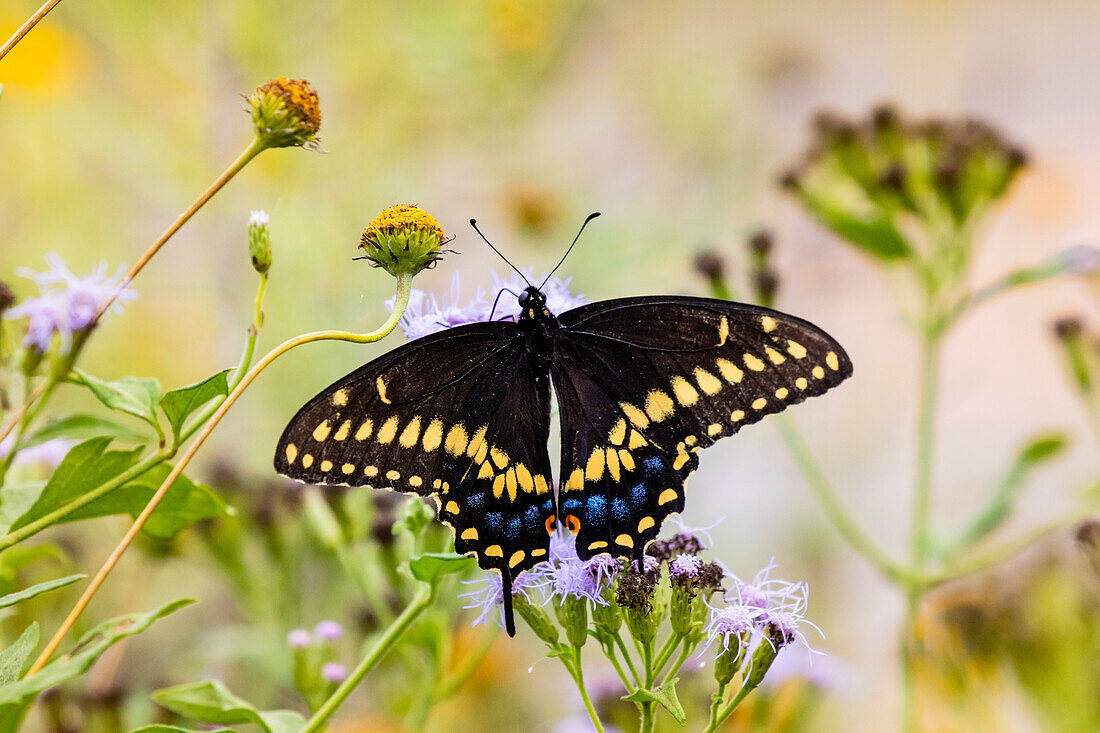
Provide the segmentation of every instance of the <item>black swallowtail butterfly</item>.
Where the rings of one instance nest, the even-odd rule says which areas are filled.
[[[698,452],[747,425],[834,387],[852,373],[851,362],[839,344],[820,329],[804,320],[765,308],[705,298],[661,296],[608,299],[553,315],[541,290],[531,285],[519,295],[519,319],[467,324],[409,342],[340,379],[304,405],[284,431],[276,450],[275,467],[280,474],[309,483],[386,488],[436,498],[440,519],[454,529],[456,552],[476,555],[480,567],[501,571],[508,631],[512,635],[511,578],[548,557],[549,536],[559,523],[577,536],[576,550],[582,560],[601,553],[639,560],[667,517],[684,509],[684,482],[698,464]],[[551,384],[559,406],[561,435],[560,490],[555,494],[547,445],[551,414]]]

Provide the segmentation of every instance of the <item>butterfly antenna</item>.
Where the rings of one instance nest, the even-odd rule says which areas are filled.
[[[470,220],[470,224],[491,249],[507,263],[524,281],[530,288],[531,284],[526,278],[521,271],[517,268],[494,246],[489,241],[477,226],[475,219],[471,218]]]
[[[546,277],[539,287],[540,292],[554,273],[564,262],[573,248],[575,246],[588,223],[600,215],[600,212],[593,212],[585,219],[573,241],[559,262],[554,268]]]

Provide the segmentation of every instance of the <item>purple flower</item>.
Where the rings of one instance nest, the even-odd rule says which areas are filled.
[[[252,210],[248,222],[248,226],[267,226],[269,223],[269,217],[265,210],[262,209],[258,210]]]
[[[562,603],[569,597],[584,598],[600,605],[609,605],[602,596],[603,592],[614,580],[618,571],[618,562],[607,555],[598,555],[586,561],[580,561],[576,551],[576,538],[570,533],[560,529],[551,534],[549,560],[534,567],[530,572],[540,577],[552,596],[557,596]]]
[[[485,300],[481,288],[477,289],[472,300],[465,304],[461,303],[461,280],[460,273],[456,271],[453,276],[450,291],[442,296],[442,303],[436,296],[417,289],[411,290],[408,306],[401,320],[401,325],[408,340],[412,340],[459,325],[487,320],[490,304]],[[386,307],[392,312],[396,303],[396,297],[385,300]]]
[[[504,599],[502,578],[499,572],[489,571],[480,580],[462,581],[466,585],[481,584],[481,587],[468,593],[461,594],[457,597],[471,599],[471,603],[463,607],[467,609],[481,609],[471,626],[486,624],[491,620],[503,629],[505,625],[503,603]],[[531,571],[524,571],[514,578],[512,584],[512,595],[522,595],[530,601],[530,596],[528,591],[540,587],[545,580]]]
[[[719,608],[711,608],[710,618],[705,628],[708,639],[707,648],[716,641],[720,642],[724,651],[729,651],[732,642],[740,648],[747,646],[748,642],[758,635],[757,623],[763,612],[762,609],[747,605],[738,603]]]
[[[307,646],[311,643],[311,636],[308,630],[302,629],[294,629],[287,634],[287,643],[293,648],[303,648]]]
[[[59,438],[47,441],[41,444],[21,449],[13,460],[13,465],[39,464],[49,468],[53,468],[60,464],[71,448],[77,441]],[[10,451],[12,446],[15,442],[15,435],[10,435],[0,442],[0,458],[5,457]]]
[[[571,278],[561,279],[552,276],[542,289],[547,301],[547,308],[556,315],[588,303],[592,302],[582,294],[574,295],[570,293],[568,288]],[[513,272],[506,278],[502,278],[492,271],[493,285],[491,289],[493,299],[506,290],[518,295],[528,286],[518,273]],[[519,317],[521,310],[517,298],[507,298],[506,295],[500,297],[494,318],[504,316]],[[535,286],[547,278],[545,273],[536,280],[532,278],[532,269],[525,268],[522,275]]]
[[[343,633],[343,628],[338,622],[330,620],[324,620],[315,625],[314,633],[317,638],[327,641],[335,641],[340,639]]]
[[[679,554],[672,562],[669,567],[669,575],[671,580],[682,580],[696,577],[703,563],[696,556],[687,554]]]
[[[804,603],[807,590],[803,582],[790,582],[771,578],[770,573],[777,567],[773,559],[768,565],[757,573],[750,582],[743,581],[738,575],[729,574],[734,580],[734,586],[726,595],[735,594],[739,603],[764,609],[786,606],[796,602],[801,598]]]
[[[329,682],[338,683],[343,681],[347,676],[347,671],[345,666],[334,662],[330,662],[323,665],[321,672],[323,678]]]
[[[24,268],[16,269],[19,275],[35,281],[40,291],[40,296],[28,298],[4,314],[6,318],[28,318],[28,330],[22,344],[28,348],[33,347],[44,353],[49,349],[51,339],[55,333],[60,336],[63,350],[68,350],[73,333],[91,327],[100,308],[113,299],[113,310],[120,312],[123,303],[136,297],[136,293],[128,289],[118,292],[118,283],[125,269],[122,265],[114,277],[107,276],[107,264],[101,262],[91,274],[79,278],[69,270],[60,256],[51,252],[45,256],[50,269],[40,273]]]
[[[808,604],[807,590],[804,584],[800,584],[800,593],[783,605],[764,611],[761,615],[759,621],[765,632],[765,638],[779,649],[796,644],[813,653],[821,653],[811,647],[800,627],[804,624],[809,626],[824,638],[823,632],[814,624],[803,617]]]

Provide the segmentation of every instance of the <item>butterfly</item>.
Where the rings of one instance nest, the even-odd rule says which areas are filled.
[[[464,324],[408,342],[335,382],[303,406],[286,427],[276,448],[275,467],[280,474],[308,483],[385,488],[436,499],[439,519],[454,529],[456,552],[475,555],[481,567],[500,571],[508,634],[515,635],[511,601],[511,582],[521,572],[548,558],[550,536],[560,525],[573,534],[581,560],[603,553],[640,561],[667,516],[684,510],[684,483],[698,464],[698,452],[752,423],[840,384],[853,370],[843,348],[823,330],[800,318],[753,305],[697,297],[645,296],[601,301],[553,314],[540,287],[530,285],[518,294],[520,313],[516,319]],[[559,409],[561,444],[557,493],[548,452],[552,387]]]

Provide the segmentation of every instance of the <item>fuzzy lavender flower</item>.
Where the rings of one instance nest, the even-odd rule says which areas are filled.
[[[481,609],[471,625],[488,624],[491,620],[501,628],[505,628],[503,582],[499,572],[491,571],[478,580],[462,581],[466,585],[480,585],[480,587],[467,593],[459,594],[458,598],[468,598],[472,601],[463,607],[467,609]],[[540,588],[546,580],[539,575],[526,570],[512,580],[512,596],[521,595],[530,602],[529,591]]]
[[[456,271],[452,279],[450,290],[439,299],[423,290],[413,289],[410,293],[408,306],[401,320],[401,325],[408,340],[412,340],[456,326],[488,320],[490,304],[485,299],[480,287],[476,290],[472,300],[462,303],[460,273]],[[389,298],[384,304],[392,312],[395,306],[396,298]]]
[[[327,641],[335,641],[340,639],[343,633],[343,628],[338,622],[331,620],[324,620],[315,625],[314,633],[317,638]]]
[[[669,576],[671,581],[675,583],[688,583],[698,576],[703,563],[696,556],[688,554],[680,554],[669,564]]]
[[[586,561],[579,560],[575,545],[576,539],[572,534],[559,529],[550,536],[549,560],[536,566],[529,572],[543,579],[546,588],[563,603],[569,598],[587,599],[598,605],[608,605],[602,593],[613,582],[618,571],[618,562],[607,555],[598,555]]]
[[[339,663],[330,662],[322,665],[321,675],[327,681],[334,683],[342,682],[347,676],[347,670],[345,666]]]
[[[803,582],[790,582],[770,577],[771,572],[777,567],[773,559],[768,565],[757,573],[749,583],[730,573],[734,580],[734,586],[727,594],[728,598],[735,595],[739,603],[763,609],[781,607],[796,603],[801,599],[804,603],[807,590]]]
[[[40,273],[23,267],[16,270],[19,275],[35,281],[41,294],[37,297],[28,298],[4,314],[6,318],[28,318],[28,329],[22,345],[43,352],[48,350],[54,333],[60,336],[63,350],[67,351],[72,341],[73,334],[93,326],[100,308],[111,301],[114,312],[121,312],[121,305],[137,296],[132,290],[118,291],[118,283],[126,269],[122,265],[113,277],[107,276],[107,263],[101,262],[91,274],[81,277],[74,275],[57,254],[52,252],[45,255],[49,270]]]
[[[724,652],[728,652],[732,643],[744,649],[752,639],[759,635],[758,622],[764,612],[760,608],[738,603],[719,608],[711,607],[711,614],[705,629],[708,638],[707,647],[717,641],[721,643]]]
[[[296,649],[304,648],[310,644],[312,639],[309,631],[305,629],[294,629],[288,633],[287,638],[288,645]]]
[[[813,628],[824,639],[824,635],[819,627],[804,618],[808,602],[807,592],[804,584],[800,584],[799,594],[783,605],[763,611],[759,618],[759,622],[763,629],[765,638],[778,650],[793,645],[801,646],[812,653],[822,654],[810,646],[801,628],[802,624]]]
[[[508,298],[507,294],[500,296],[502,292],[509,291],[517,294],[526,289],[527,285],[518,273],[513,272],[506,278],[501,278],[495,271],[491,273],[493,281],[491,292],[494,300],[499,299],[494,319],[509,315],[514,319],[520,315],[521,309],[516,298]],[[582,294],[574,295],[569,290],[570,278],[551,277],[542,289],[545,296],[547,308],[556,315],[588,303],[592,302]],[[547,277],[546,272],[536,280],[532,276],[532,271],[529,267],[522,270],[524,277],[533,284],[541,283]]]

